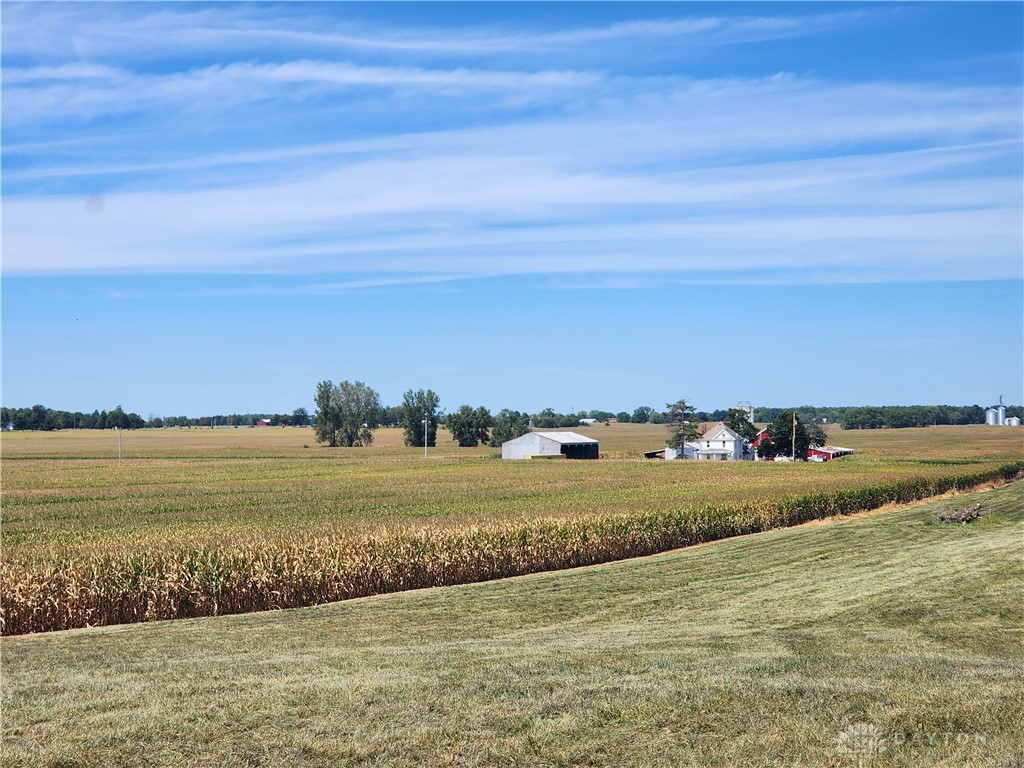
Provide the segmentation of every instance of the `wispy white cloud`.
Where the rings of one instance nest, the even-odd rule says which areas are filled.
[[[279,64],[233,63],[174,73],[138,73],[99,65],[83,64],[5,69],[5,123],[16,126],[50,120],[90,121],[98,116],[155,110],[170,112],[184,108],[224,114],[237,105],[277,100],[297,103],[354,88],[409,89],[423,95],[463,98],[486,92],[492,99],[495,92],[514,92],[518,103],[543,101],[564,90],[592,87],[603,78],[592,73],[548,70],[531,72],[367,66],[344,62],[297,60]]]
[[[144,58],[181,52],[217,50],[266,52],[278,49],[314,48],[318,50],[478,57],[505,53],[518,54],[576,55],[600,46],[619,45],[674,46],[698,44],[703,48],[809,35],[879,15],[881,10],[834,11],[818,14],[741,16],[723,15],[671,17],[592,24],[532,27],[527,19],[514,29],[498,23],[439,27],[385,27],[330,13],[330,7],[307,6],[301,15],[289,8],[284,14],[276,6],[236,8],[228,4],[196,10],[126,4],[70,4],[46,10],[46,24],[40,27],[38,11],[29,4],[5,4],[4,44],[9,54],[60,57],[136,56]]]
[[[983,174],[955,184],[934,175],[965,163],[997,161],[1020,147],[998,144],[936,152],[914,152],[738,166],[652,176],[570,171],[547,165],[537,158],[486,156],[440,156],[401,162],[375,160],[285,183],[242,188],[112,195],[99,207],[81,199],[13,199],[4,206],[5,268],[8,274],[92,271],[401,273],[443,277],[564,272],[730,271],[795,267],[803,263],[869,268],[897,275],[1017,277],[1020,273],[1021,214],[1019,185],[1011,178]]]
[[[89,160],[77,169],[67,167],[67,175],[120,173],[212,167],[235,164],[265,165],[276,174],[280,164],[319,157],[364,154],[441,154],[501,147],[504,154],[545,154],[561,165],[599,165],[657,163],[662,173],[724,155],[765,156],[860,150],[866,145],[895,142],[924,148],[977,141],[1019,141],[1021,90],[1008,87],[940,87],[909,84],[835,84],[784,75],[761,79],[607,78],[592,73],[432,71],[365,67],[301,61],[287,66],[235,65],[167,76],[116,75],[104,86],[92,88],[62,84],[27,90],[6,89],[5,121],[33,125],[77,109],[84,115],[152,109],[172,119],[183,112],[236,128],[238,141],[245,142],[254,114],[231,109],[241,103],[256,103],[264,114],[287,111],[305,98],[295,86],[333,87],[334,83],[401,84],[411,96],[394,107],[396,127],[443,94],[456,113],[478,110],[503,87],[533,101],[574,102],[564,113],[527,119],[517,111],[482,128],[463,128],[397,133],[388,125],[376,137],[243,150],[194,152],[162,160],[160,146],[147,143],[144,162],[123,163],[120,144],[116,149],[117,165]],[[21,171],[8,165],[8,180],[59,175],[45,159],[49,148],[34,131],[28,144],[42,160]],[[9,133],[3,152],[10,157],[28,153]],[[130,127],[104,127],[109,136],[133,137]],[[53,144],[56,151],[66,146],[62,138]]]
[[[319,26],[281,20],[273,8],[115,8],[90,21],[79,8],[57,5],[52,29],[24,30],[35,9],[6,5],[4,79],[4,272],[9,275],[103,271],[333,274],[322,290],[371,289],[393,280],[439,281],[506,274],[594,273],[679,275],[713,271],[743,280],[766,269],[780,274],[813,263],[821,275],[931,276],[938,280],[1021,275],[1021,87],[822,80],[784,73],[763,77],[696,78],[673,71],[651,75],[551,64],[543,50],[577,46],[595,53],[612,41],[686,41],[703,44],[801,34],[861,18],[858,14],[665,19],[523,31],[459,26],[442,35],[426,30],[378,30],[366,38],[336,19]],[[479,52],[472,60],[407,63],[357,60],[352,41],[342,61],[326,56],[186,58],[172,66],[148,66],[102,53],[107,43],[143,54],[159,32],[174,46],[205,50],[266,37],[279,44],[359,37],[367,47]],[[484,48],[528,54],[503,60],[483,55]]]

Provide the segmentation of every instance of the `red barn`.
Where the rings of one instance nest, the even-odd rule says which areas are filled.
[[[757,434],[749,443],[755,450],[759,445],[762,439],[766,437],[768,433],[768,429],[763,427]]]
[[[833,446],[822,446],[820,447],[813,447],[809,448],[807,457],[808,461],[813,461],[822,462],[853,454],[855,451],[851,449]]]

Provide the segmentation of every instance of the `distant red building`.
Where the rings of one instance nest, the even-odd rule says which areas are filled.
[[[808,448],[807,461],[820,462],[827,461],[853,454],[855,451],[852,449],[834,446],[822,446]],[[754,439],[750,443],[755,451],[762,440],[767,438],[768,432],[767,428],[759,431]],[[764,460],[773,460],[769,458]],[[789,457],[785,457],[787,461]]]
[[[763,427],[757,434],[749,443],[752,447],[756,450],[760,443],[762,439],[766,437],[768,433],[768,429]]]
[[[813,447],[808,449],[808,461],[817,461],[821,462],[839,458],[843,456],[852,455],[855,451],[851,449],[833,446],[823,446],[819,447]]]

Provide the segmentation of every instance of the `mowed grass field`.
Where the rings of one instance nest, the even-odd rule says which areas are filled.
[[[1024,602],[1024,483],[995,490],[736,538],[646,558],[487,583],[386,595],[306,609],[48,633],[0,640],[3,663],[3,766],[780,766],[893,768],[897,766],[1019,766],[1024,764]],[[983,502],[983,518],[972,525],[940,525],[937,511]]]
[[[1024,458],[1024,432],[1014,428],[945,427],[911,430],[829,431],[832,442],[858,450],[857,455],[826,464],[718,463],[644,461],[639,452],[663,447],[666,431],[661,425],[620,425],[583,427],[578,431],[601,439],[602,460],[573,462],[501,462],[498,448],[459,448],[443,429],[425,461],[421,450],[402,446],[400,429],[378,429],[373,447],[329,449],[316,445],[310,428],[152,430],[123,433],[122,460],[117,461],[118,437],[114,430],[2,434],[3,524],[0,541],[5,562],[231,542],[300,542],[319,537],[413,526],[449,528],[454,525],[628,514],[711,503],[733,504],[872,485],[914,477],[933,478],[991,468]]]

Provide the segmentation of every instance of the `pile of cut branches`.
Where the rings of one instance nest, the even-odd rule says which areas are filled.
[[[938,521],[942,523],[957,523],[965,524],[974,521],[980,517],[980,510],[983,504],[979,501],[976,505],[970,508],[957,509],[950,512],[940,512],[937,516]]]

